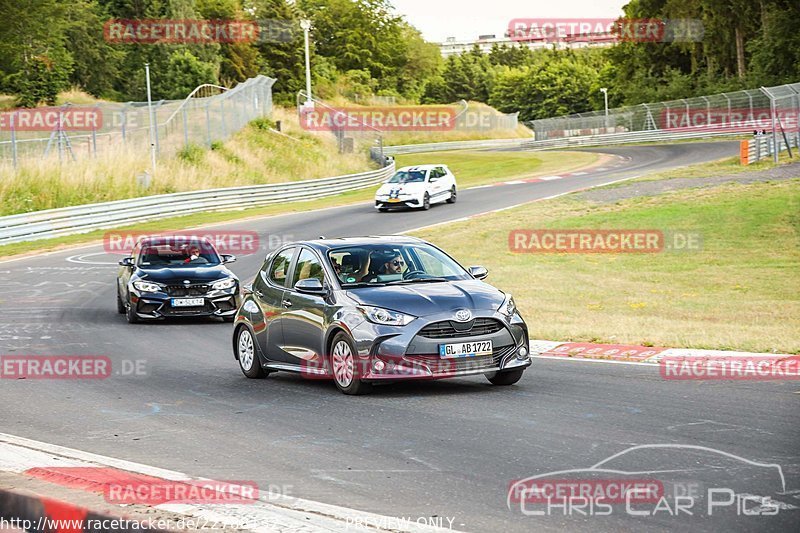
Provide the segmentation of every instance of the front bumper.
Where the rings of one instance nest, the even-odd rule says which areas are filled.
[[[423,202],[422,198],[408,198],[404,197],[390,202],[388,198],[375,198],[375,209],[384,209],[402,207],[409,207],[414,208],[423,206]]]
[[[498,313],[489,311],[474,317],[474,324],[494,322],[499,328],[491,333],[492,328],[481,329],[473,326],[472,330],[448,337],[426,337],[423,330],[426,326],[448,322],[453,318],[452,313],[444,313],[417,319],[403,327],[378,325],[365,321],[352,330],[358,350],[358,366],[361,379],[367,381],[387,381],[413,379],[444,379],[454,377],[495,373],[513,369],[526,368],[531,365],[528,331],[524,322],[518,314],[509,319]],[[484,356],[461,358],[444,358],[439,355],[439,345],[480,341],[491,340],[493,344],[493,354]],[[519,356],[521,348],[525,356]]]
[[[177,317],[230,317],[235,315],[241,302],[241,297],[237,288],[220,291],[211,291],[202,296],[192,296],[198,298],[203,298],[203,306],[183,307],[173,307],[172,300],[177,297],[162,293],[140,293],[136,291],[131,291],[131,303],[138,317],[145,320],[158,320]]]

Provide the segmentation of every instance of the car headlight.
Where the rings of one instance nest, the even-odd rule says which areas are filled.
[[[359,306],[358,308],[370,322],[383,325],[405,326],[415,319],[416,317],[378,307],[366,306]]]
[[[509,318],[513,317],[516,312],[516,306],[513,297],[509,294],[507,294],[502,304],[498,309],[499,313]]]
[[[233,288],[236,284],[236,278],[227,278],[214,282],[211,286],[213,290],[223,290]]]
[[[155,283],[144,281],[135,281],[133,284],[134,288],[142,292],[161,292],[161,286]]]

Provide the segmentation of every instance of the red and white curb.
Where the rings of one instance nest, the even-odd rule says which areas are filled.
[[[652,365],[657,365],[666,358],[674,359],[681,358],[693,359],[712,358],[727,358],[773,359],[777,361],[797,357],[789,354],[759,353],[717,350],[687,349],[611,344],[603,344],[537,340],[532,340],[530,344],[531,353],[534,357],[563,360],[567,359],[584,361]]]
[[[312,533],[353,531],[396,532],[433,532],[454,531],[446,519],[439,524],[437,517],[429,519],[385,516],[278,494],[270,493],[250,502],[235,504],[160,504],[151,506],[152,508],[218,524],[225,524],[235,528],[246,522],[248,531],[261,533],[290,532]],[[196,485],[210,480],[191,477],[182,473],[113,458],[6,434],[0,433],[0,471],[52,482],[62,486],[102,494],[109,484],[145,476],[167,482],[183,482]]]

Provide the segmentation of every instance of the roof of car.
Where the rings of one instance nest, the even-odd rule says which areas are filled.
[[[441,164],[426,164],[420,165],[408,166],[397,169],[397,171],[424,171],[439,167],[444,167],[447,165]]]
[[[352,246],[375,245],[410,244],[415,244],[424,243],[425,241],[414,237],[395,235],[389,236],[375,236],[353,237],[329,239],[322,238],[314,240],[300,241],[295,244],[304,244],[323,252],[331,249]]]

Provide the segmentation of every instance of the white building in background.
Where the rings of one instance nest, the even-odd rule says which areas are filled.
[[[493,35],[480,35],[477,40],[469,40],[459,41],[454,37],[448,37],[444,43],[438,43],[443,57],[460,54],[472,50],[476,43],[483,53],[489,53],[495,43],[499,46],[505,45],[509,47],[520,46],[526,46],[531,49],[554,48],[558,49],[581,48],[591,46],[609,46],[614,44],[616,37],[610,34],[568,38],[557,42],[549,42],[544,39],[535,39],[522,41],[513,39],[506,34],[501,39]]]

